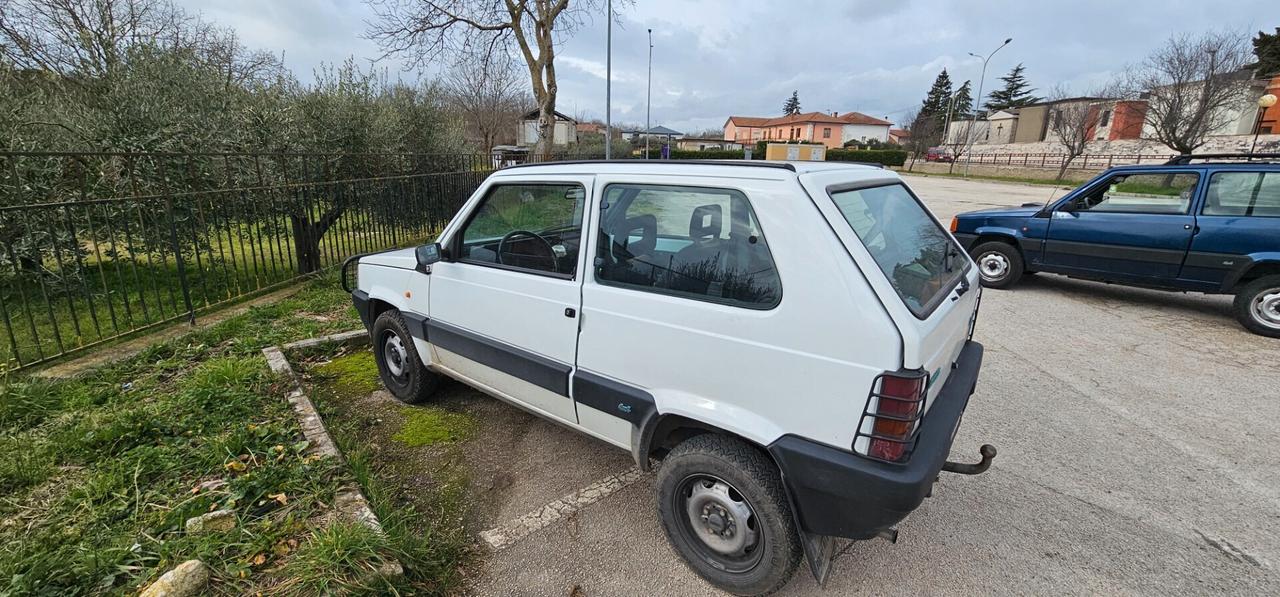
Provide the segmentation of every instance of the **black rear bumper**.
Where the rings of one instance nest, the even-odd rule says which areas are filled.
[[[983,346],[970,340],[963,349],[951,374],[938,394],[923,421],[918,440],[909,462],[904,465],[889,464],[862,457],[850,451],[842,450],[794,436],[784,436],[769,446],[768,450],[778,464],[795,506],[802,528],[809,533],[856,539],[868,539],[899,522],[922,503],[946,461],[957,426],[975,386],[983,355]]]

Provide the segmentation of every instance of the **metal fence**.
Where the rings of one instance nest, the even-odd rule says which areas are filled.
[[[1068,157],[1064,154],[1058,153],[975,153],[961,156],[956,162],[978,165],[982,164],[1044,168],[1060,168]],[[1082,169],[1105,169],[1116,165],[1135,164],[1162,164],[1177,155],[1172,153],[1162,153],[1160,154],[1088,154],[1077,156],[1071,163],[1071,167]]]
[[[491,171],[514,160],[485,155],[382,154],[259,154],[57,153],[0,153],[0,362],[0,372],[27,367],[158,325],[195,318],[200,311],[265,291],[337,264],[352,254],[417,243],[438,231]]]

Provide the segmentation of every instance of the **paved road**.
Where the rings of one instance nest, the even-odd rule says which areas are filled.
[[[1010,291],[986,291],[976,337],[988,350],[978,389],[956,441],[953,457],[971,460],[982,442],[997,444],[1001,453],[989,473],[974,477],[944,475],[932,498],[900,525],[900,542],[857,542],[837,561],[833,577],[824,591],[803,570],[781,595],[917,594],[1280,594],[1280,374],[1280,341],[1249,335],[1229,315],[1229,299],[1124,288],[1041,275]],[[647,478],[489,557],[474,581],[473,592],[484,595],[570,595],[671,595],[719,595],[687,570],[668,547],[657,520],[652,479]],[[515,486],[532,499],[504,500],[504,516],[534,510],[548,499],[578,489],[550,470],[571,461],[575,481],[604,477],[627,467],[626,455],[532,419],[515,448],[517,461],[538,466],[521,468]],[[909,182],[942,219],[968,209],[1048,200],[1050,188],[914,177]]]

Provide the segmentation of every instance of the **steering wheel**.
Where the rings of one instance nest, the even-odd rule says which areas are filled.
[[[513,239],[525,237],[542,241],[538,244],[534,245],[545,249],[545,255],[533,254],[510,253],[509,256],[516,258],[546,260],[550,265],[550,272],[559,273],[557,259],[552,244],[545,238],[534,232],[517,229],[506,234],[499,243],[497,251],[497,259],[500,264],[522,267],[528,267],[527,265],[515,263],[508,263],[503,256],[508,253],[508,249]]]

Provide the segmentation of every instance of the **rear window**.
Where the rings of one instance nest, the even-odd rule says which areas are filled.
[[[1221,172],[1213,175],[1210,180],[1203,211],[1204,215],[1258,217],[1280,217],[1280,172]]]
[[[960,256],[960,249],[913,195],[902,184],[895,183],[880,186],[831,192],[831,196],[843,216],[887,277],[899,296],[916,317],[925,318],[963,274],[968,262]]]

